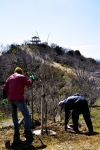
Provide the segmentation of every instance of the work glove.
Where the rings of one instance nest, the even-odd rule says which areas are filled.
[[[8,104],[8,99],[3,99],[3,104],[6,105]]]
[[[64,130],[67,131],[67,125],[64,125]]]
[[[30,75],[30,79],[32,80],[32,83],[34,79],[34,75]]]

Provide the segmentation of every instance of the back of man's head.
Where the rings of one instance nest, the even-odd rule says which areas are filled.
[[[16,67],[14,71],[14,73],[24,74],[23,73],[23,72],[22,68],[18,67]]]

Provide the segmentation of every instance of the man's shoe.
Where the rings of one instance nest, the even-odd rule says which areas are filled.
[[[90,135],[95,135],[95,132],[90,132],[90,131],[85,135],[92,136]]]
[[[34,135],[31,131],[27,131],[24,133],[26,140],[31,141],[33,141],[34,140],[33,135]]]
[[[20,135],[14,135],[13,138],[13,145],[16,145],[20,143]]]
[[[78,130],[74,130],[77,134],[81,134],[82,133]]]

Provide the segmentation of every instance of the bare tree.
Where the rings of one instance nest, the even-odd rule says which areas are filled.
[[[84,69],[75,68],[77,69],[73,69],[74,73],[76,74],[76,78],[74,78],[74,81],[79,88],[79,91],[81,95],[86,96],[84,97],[88,100],[89,104],[90,107],[96,102],[100,95],[100,93],[98,89],[97,90],[97,86],[100,82],[99,80],[98,80],[94,77],[92,72],[89,72]]]

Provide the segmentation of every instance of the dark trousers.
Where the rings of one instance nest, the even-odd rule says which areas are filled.
[[[78,124],[79,114],[83,114],[84,119],[88,128],[89,132],[93,132],[93,128],[91,120],[90,115],[88,104],[86,100],[79,100],[81,101],[77,101],[74,105],[72,113],[72,119],[75,132],[76,131],[78,131]]]

